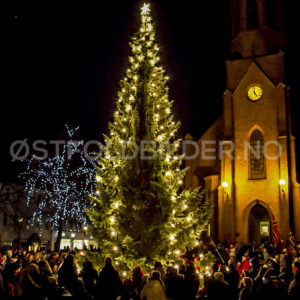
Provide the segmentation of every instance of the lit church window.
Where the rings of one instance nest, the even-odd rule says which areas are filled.
[[[250,164],[249,166],[250,170],[249,179],[264,179],[266,178],[265,171],[265,162],[263,149],[264,145],[263,137],[260,131],[258,130],[254,130],[250,138]]]

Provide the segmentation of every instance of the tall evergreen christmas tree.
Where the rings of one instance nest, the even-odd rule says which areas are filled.
[[[114,258],[117,265],[130,268],[136,264],[147,265],[158,259],[171,262],[178,260],[178,254],[187,249],[195,247],[200,236],[208,222],[210,214],[210,205],[198,188],[193,190],[183,190],[183,181],[186,170],[180,168],[182,163],[183,155],[177,155],[181,141],[174,137],[180,125],[179,121],[175,123],[171,110],[173,102],[168,100],[168,89],[167,85],[168,77],[160,64],[159,48],[155,38],[155,29],[148,3],[144,5],[141,9],[141,22],[139,31],[133,35],[130,45],[131,50],[129,59],[130,65],[126,72],[126,77],[120,81],[121,89],[118,94],[117,108],[114,114],[114,121],[109,124],[109,135],[104,135],[105,142],[102,146],[103,153],[99,158],[96,178],[97,184],[96,195],[91,198],[93,209],[89,210],[88,214],[92,223],[91,230],[94,238],[98,240],[103,255],[110,255]]]

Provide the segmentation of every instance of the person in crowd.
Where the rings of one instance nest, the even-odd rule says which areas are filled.
[[[283,255],[281,259],[280,266],[280,272],[281,274],[283,269],[289,270],[288,271],[288,272],[292,271],[292,256],[289,252],[287,248],[286,247],[283,251]]]
[[[185,267],[185,272],[183,282],[183,287],[184,299],[189,300],[193,300],[195,299],[198,292],[199,287],[200,283],[198,274],[196,272],[195,266],[190,262],[188,262]]]
[[[294,264],[294,271],[293,269],[294,274],[294,278],[290,285],[289,284],[288,293],[289,299],[293,300],[300,299],[300,262],[298,261],[297,260]]]
[[[165,277],[165,270],[161,262],[160,261],[156,261],[154,264],[154,270],[156,270],[160,272],[161,276],[161,280],[163,281]]]
[[[96,290],[97,288],[96,297],[94,298],[99,299],[114,300],[119,296],[121,296],[124,292],[124,287],[119,275],[118,271],[115,269],[112,263],[112,258],[108,256],[105,260],[105,265],[103,269],[101,271],[99,275]]]
[[[4,266],[4,261],[0,256],[0,299],[3,299],[4,295],[4,290],[5,292],[4,285],[3,276],[2,274]]]
[[[167,267],[166,272],[164,283],[166,288],[166,295],[168,299],[173,300],[177,300],[184,299],[183,294],[183,277],[177,274],[177,269],[171,266]]]
[[[124,299],[128,300],[126,299],[140,300],[140,296],[139,296],[143,288],[147,281],[147,279],[144,275],[142,270],[140,266],[137,266],[133,268],[132,272],[131,279],[125,279],[124,281],[125,297],[123,294],[122,300]]]
[[[81,277],[83,281],[84,287],[89,294],[95,296],[95,292],[96,284],[98,278],[98,274],[96,270],[93,267],[93,265],[91,261],[88,260],[83,263],[83,268],[79,276]]]
[[[185,274],[185,268],[184,264],[180,264],[178,270],[178,274],[184,278]]]
[[[153,270],[155,271],[152,271],[151,275],[148,279],[146,284],[143,289],[140,296],[141,300],[167,300],[165,292],[165,287],[161,279],[161,275],[159,271],[157,270]]]
[[[37,264],[38,265],[41,260],[41,253],[40,252],[36,252],[35,254],[34,252],[34,258],[32,262],[33,263]]]
[[[241,263],[242,270],[244,270],[248,272],[250,268],[250,266],[249,257],[247,253],[245,253],[242,258],[242,265]]]
[[[45,288],[45,293],[47,297],[47,299],[52,300],[50,299],[55,299],[57,293],[58,285],[56,278],[53,275],[52,269],[51,268],[47,260],[44,259],[40,261],[39,266],[40,273],[44,288]]]
[[[268,251],[267,247],[264,247],[263,250],[263,258],[266,263],[269,259],[270,257],[270,255]]]
[[[46,296],[46,284],[45,286],[37,264],[31,263],[25,269],[20,279],[20,285],[21,291],[18,291],[18,295],[22,295],[23,300],[24,299],[45,300]]]
[[[228,284],[224,279],[224,274],[221,272],[216,272],[214,275],[214,280],[210,287],[211,288],[207,291],[209,300],[230,300],[231,298],[231,293]]]
[[[69,254],[64,261],[61,267],[58,272],[58,281],[59,285],[63,287],[76,298],[81,299],[88,299],[88,295],[87,294],[84,290],[82,282],[78,279],[78,275],[77,268],[75,260],[75,256],[73,254]]]
[[[228,263],[228,267],[226,271],[226,273],[224,273],[225,278],[228,283],[230,291],[232,296],[232,300],[237,300],[238,298],[238,294],[239,278],[239,274],[235,267],[233,259],[230,259]]]
[[[252,278],[248,277],[244,277],[242,280],[243,287],[241,291],[239,296],[239,300],[250,300],[254,298],[253,287],[253,282]]]
[[[48,259],[49,264],[51,268],[52,270],[55,264],[56,266],[58,263],[59,253],[55,252],[51,254]]]
[[[17,259],[11,257],[4,267],[3,274],[4,288],[7,290],[9,290],[9,294],[12,295],[16,295],[18,276],[21,269],[19,262],[18,263]]]

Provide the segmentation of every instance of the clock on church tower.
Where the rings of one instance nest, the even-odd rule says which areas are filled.
[[[263,94],[263,91],[261,86],[257,84],[252,84],[248,89],[247,94],[248,98],[252,101],[257,101],[261,99]]]

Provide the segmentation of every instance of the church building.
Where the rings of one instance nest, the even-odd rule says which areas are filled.
[[[288,240],[290,227],[296,238],[300,241],[300,185],[296,182],[295,147],[291,127],[289,107],[289,88],[285,82],[285,38],[283,27],[282,0],[231,0],[231,24],[232,32],[230,50],[230,56],[226,62],[226,89],[223,95],[223,113],[194,144],[192,136],[186,135],[188,141],[186,165],[190,168],[187,173],[185,184],[187,188],[200,185],[205,187],[206,194],[213,206],[213,214],[209,230],[211,236],[214,240],[242,242],[254,241],[258,243],[272,239],[272,223],[277,222],[281,239]],[[197,155],[197,146],[200,150]]]

